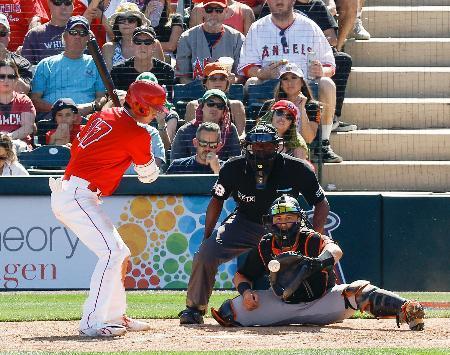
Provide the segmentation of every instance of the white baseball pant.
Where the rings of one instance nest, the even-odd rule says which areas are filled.
[[[56,218],[72,230],[85,245],[99,257],[91,278],[89,294],[83,308],[83,314],[80,324],[80,330],[88,328],[97,328],[103,323],[111,322],[120,318],[126,311],[126,296],[121,273],[123,260],[130,255],[130,251],[123,241],[120,235],[109,218],[99,206],[101,202],[98,195],[88,188],[90,182],[72,175],[69,180],[54,179],[50,178],[49,184],[52,192],[51,197],[51,205]]]

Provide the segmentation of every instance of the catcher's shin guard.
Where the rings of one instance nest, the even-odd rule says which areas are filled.
[[[232,301],[228,298],[221,306],[218,310],[211,308],[211,314],[216,321],[222,326],[227,327],[234,327],[241,326],[241,324],[235,321],[235,313],[232,305]]]
[[[424,326],[424,310],[421,304],[416,301],[409,301],[392,292],[371,285],[369,281],[361,280],[353,282],[346,287],[342,293],[345,300],[346,308],[351,308],[356,310],[347,299],[353,295],[357,305],[357,309],[361,311],[368,311],[377,318],[387,318],[396,317],[398,327],[401,322],[407,322],[411,330],[423,330]]]

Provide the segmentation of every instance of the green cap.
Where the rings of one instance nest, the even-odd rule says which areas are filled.
[[[228,103],[228,99],[223,91],[222,91],[218,89],[210,89],[212,90],[207,90],[204,94],[202,98],[202,102],[204,102],[210,98],[210,97],[215,96],[221,99],[226,103]]]
[[[144,72],[140,74],[139,74],[135,81],[141,80],[142,81],[146,81],[153,82],[158,84],[158,80],[154,74],[150,72]],[[163,105],[169,110],[171,110],[174,106],[166,100],[165,104]]]

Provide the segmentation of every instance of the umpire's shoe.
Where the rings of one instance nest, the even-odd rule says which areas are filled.
[[[181,311],[178,315],[180,319],[180,323],[181,325],[186,324],[202,324],[204,323],[203,316],[203,312],[195,308],[187,307],[185,310]]]

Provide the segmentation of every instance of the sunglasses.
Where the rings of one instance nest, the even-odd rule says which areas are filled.
[[[220,110],[224,110],[226,106],[226,104],[225,103],[221,103],[212,101],[207,101],[206,103],[207,107],[213,108],[214,107],[215,107]]]
[[[217,13],[222,14],[224,10],[224,8],[218,7],[205,7],[205,12],[208,14],[210,14],[214,12],[215,11]]]
[[[138,17],[134,16],[127,16],[129,17],[122,16],[118,16],[116,19],[115,23],[118,24],[123,24],[126,22],[130,24],[132,24],[136,23],[140,20]]]
[[[85,37],[89,35],[89,31],[83,29],[79,30],[75,29],[72,29],[67,31],[71,36],[74,36],[79,35],[81,37]]]
[[[280,116],[278,117],[283,117],[291,121],[295,121],[293,120],[295,119],[293,115],[281,109],[278,109],[274,111],[275,115]]]
[[[18,76],[15,74],[0,74],[0,80],[5,80],[6,78],[12,80],[17,79]]]
[[[147,46],[151,45],[155,42],[154,39],[150,38],[144,39],[137,38],[133,38],[133,43],[136,45],[142,45],[142,44]]]
[[[212,142],[200,140],[198,138],[198,145],[203,148],[204,148],[208,146],[213,149],[215,149],[219,146],[219,142]]]
[[[71,0],[52,0],[52,3],[56,6],[60,6],[64,4],[66,6],[71,6],[73,5],[73,1]]]
[[[9,31],[0,31],[0,37],[4,37],[8,35],[9,33]]]
[[[287,40],[285,34],[286,29],[284,29],[280,31],[279,34],[281,36],[280,41],[281,39],[281,43],[283,47],[288,47],[288,46]]]

